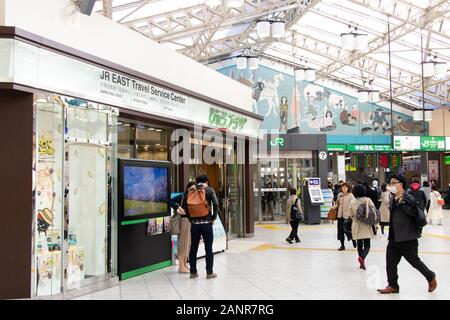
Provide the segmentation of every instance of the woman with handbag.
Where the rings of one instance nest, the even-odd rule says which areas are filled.
[[[431,225],[433,221],[435,221],[439,220],[439,225],[442,225],[443,214],[443,210],[442,207],[445,201],[441,198],[441,194],[440,194],[436,185],[432,185],[432,190],[430,194],[430,205],[428,213],[428,217]]]
[[[336,208],[337,212],[337,238],[340,242],[341,246],[337,251],[341,251],[345,250],[345,235],[347,235],[348,241],[352,240],[351,234],[345,230],[344,225],[349,218],[350,220],[350,215],[351,203],[354,199],[352,192],[352,188],[350,184],[346,182],[341,187],[341,193],[338,195],[337,200]]]
[[[380,198],[381,202],[380,209],[381,217],[381,221],[380,223],[382,235],[384,235],[384,230],[385,226],[389,226],[390,210],[390,205],[391,193],[388,189],[386,183],[383,183],[381,187],[382,192]]]
[[[366,270],[365,264],[365,260],[370,250],[370,241],[374,236],[374,231],[371,225],[358,220],[356,217],[359,206],[365,206],[366,213],[370,208],[375,208],[375,206],[370,198],[366,197],[366,187],[361,184],[354,186],[353,193],[356,199],[352,201],[351,206],[351,212],[350,216],[352,219],[352,235],[353,239],[357,241],[358,260],[361,269]]]
[[[187,260],[189,255],[191,238],[190,237],[191,222],[189,220],[189,216],[187,204],[187,194],[190,189],[196,186],[195,182],[189,182],[184,193],[178,196],[171,200],[171,208],[175,211],[175,215],[179,215],[180,219],[179,224],[179,230],[172,230],[173,226],[172,224],[171,229],[172,235],[178,235],[177,254],[179,262],[179,273],[185,273],[187,274],[191,272],[187,266]]]

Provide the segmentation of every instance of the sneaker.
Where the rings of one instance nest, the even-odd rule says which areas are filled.
[[[191,279],[197,278],[198,277],[198,273],[191,273],[190,276]]]
[[[208,273],[206,278],[209,279],[217,278],[217,274],[213,273],[209,274]]]

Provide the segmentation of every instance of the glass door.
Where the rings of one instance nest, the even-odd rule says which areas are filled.
[[[67,189],[68,193],[66,210],[68,241],[68,257],[66,263],[66,288],[70,289],[83,284],[83,280],[97,276],[107,274],[107,203],[106,151],[105,147],[86,144],[72,144],[67,146]]]
[[[67,131],[65,151],[65,210],[64,214],[65,226],[65,249],[66,255],[64,260],[65,278],[65,289],[70,290],[99,280],[101,276],[106,276],[110,268],[108,262],[112,254],[109,250],[108,235],[109,219],[111,203],[108,197],[112,167],[111,162],[110,131],[108,131],[109,121],[109,112],[98,106],[88,105],[83,107],[68,106],[66,111],[67,117]]]
[[[225,204],[225,217],[226,217],[228,233],[231,238],[236,237],[243,236],[244,232],[243,200],[244,194],[242,179],[243,180],[242,165],[236,164],[227,164],[225,168]]]

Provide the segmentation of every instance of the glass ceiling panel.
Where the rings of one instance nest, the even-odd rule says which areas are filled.
[[[151,1],[135,12],[126,18],[123,22],[131,21],[133,20],[165,13],[173,11],[190,7],[204,3],[204,0],[177,0],[163,1]],[[121,10],[114,15],[114,19],[120,19],[138,8],[139,6],[125,10]],[[116,2],[117,1],[113,0],[114,6],[116,6]]]

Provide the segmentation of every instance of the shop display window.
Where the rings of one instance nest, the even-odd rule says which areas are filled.
[[[34,108],[35,112],[34,161],[33,165],[34,175],[34,246],[32,271],[34,281],[33,296],[47,296],[61,293],[61,289],[68,290],[83,285],[85,279],[105,275],[107,271],[108,251],[108,215],[112,202],[108,200],[108,192],[113,192],[111,174],[114,169],[115,157],[111,139],[116,117],[112,108],[83,100],[51,94],[36,93]]]
[[[32,267],[33,278],[35,279],[35,295],[42,296],[56,294],[60,292],[62,277],[61,268],[62,258],[61,253],[63,246],[63,203],[64,199],[63,192],[63,156],[64,140],[63,107],[56,102],[41,98],[34,103],[35,117],[35,153],[33,168],[35,180],[33,193],[35,198],[34,205],[34,263]]]

